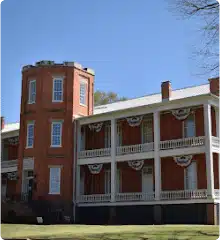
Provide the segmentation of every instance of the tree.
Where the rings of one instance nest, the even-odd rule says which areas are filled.
[[[175,11],[178,11],[179,14],[185,18],[193,18],[197,19],[200,24],[199,28],[201,31],[201,35],[200,39],[201,44],[198,44],[199,48],[195,50],[195,54],[196,58],[201,60],[201,67],[205,70],[204,73],[220,74],[218,73],[219,66],[219,3],[215,0],[172,0],[172,6],[175,5]]]
[[[123,101],[128,99],[124,97],[119,97],[116,93],[112,92],[105,92],[101,91],[97,90],[99,91],[95,91],[94,96],[94,100],[95,106],[107,104],[119,101]]]

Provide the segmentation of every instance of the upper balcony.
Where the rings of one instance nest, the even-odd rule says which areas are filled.
[[[10,160],[2,161],[1,164],[1,173],[4,173],[17,171],[18,162],[17,158],[16,160]]]

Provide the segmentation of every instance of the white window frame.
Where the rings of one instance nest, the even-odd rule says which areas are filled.
[[[36,103],[36,80],[30,80],[28,84],[29,84],[28,87],[28,104],[32,104]],[[35,92],[32,92],[32,84],[35,84]]]
[[[151,118],[146,118],[148,119],[143,119],[141,126],[141,134],[142,144],[147,143],[153,142],[153,119]]]
[[[184,189],[187,190],[194,190],[198,189],[198,170],[197,161],[192,161],[190,165],[186,168],[184,170]],[[188,185],[187,182],[187,172],[190,167],[192,167],[193,164],[195,164],[195,171],[194,175],[195,174],[196,183],[196,187],[195,189],[191,189],[186,185]]]
[[[62,147],[62,136],[63,124],[63,120],[53,120],[51,123],[51,147],[57,148],[58,147]],[[53,142],[53,126],[56,124],[60,124],[60,137],[59,135],[60,139],[60,144],[58,145],[54,145]]]
[[[61,170],[62,166],[58,166],[54,165],[55,166],[49,166],[49,194],[52,195],[60,195],[61,191]],[[58,173],[57,179],[58,177],[58,180],[56,184],[55,184],[57,188],[57,191],[51,190],[53,189],[52,184],[53,184],[52,181],[52,170],[54,170],[54,169],[58,170],[57,175]]]
[[[188,136],[186,136],[185,131],[186,128],[188,128],[188,126],[186,126],[187,122],[189,117],[193,117],[194,127],[194,132],[193,137],[197,136],[196,135],[196,129],[195,114],[193,113],[191,114],[187,117],[188,118],[184,120],[182,124],[182,134],[183,138],[188,138]]]
[[[79,97],[79,102],[81,106],[87,106],[86,99],[87,101],[87,81],[86,80],[82,78],[80,81]],[[84,96],[82,96],[81,91],[81,87],[82,85],[85,89]],[[83,97],[84,98],[84,102],[81,102],[81,97]]]
[[[106,124],[104,127],[104,138],[105,148],[111,148],[111,125],[110,124]]]
[[[117,128],[116,143],[117,147],[122,146],[122,141],[123,137],[122,126],[120,122],[118,123],[117,124]]]
[[[33,148],[34,144],[34,137],[35,123],[34,121],[30,121],[32,122],[28,122],[27,125],[26,141],[26,148]],[[30,131],[29,133],[29,127],[33,126],[33,134],[32,139],[33,137],[32,144],[33,145],[29,145],[29,138],[32,138],[30,137],[29,136]]]
[[[105,194],[110,194],[111,192],[111,171],[110,169],[106,169],[104,172],[104,180],[105,190]],[[116,193],[120,193],[122,189],[121,173],[120,169],[117,169],[116,176]]]
[[[52,102],[63,102],[63,77],[54,77],[53,80],[53,91],[52,98]],[[62,89],[58,90],[55,91],[55,82],[57,81],[61,81],[61,88]],[[55,99],[55,92],[62,92],[61,93],[61,99]]]

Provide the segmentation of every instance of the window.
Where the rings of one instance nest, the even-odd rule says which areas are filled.
[[[106,125],[105,126],[104,136],[105,148],[110,148],[111,146],[111,126],[112,125],[108,124]]]
[[[148,143],[153,142],[153,129],[152,131],[153,125],[152,127],[153,123],[152,119],[144,119],[142,123],[142,143],[145,144],[143,143]]]
[[[106,194],[111,193],[111,171],[109,170],[105,170],[105,192]],[[120,169],[117,169],[116,182],[116,192],[119,193],[121,192],[121,173]]]
[[[56,78],[54,79],[53,80],[53,100],[51,101],[56,102],[62,102],[63,100],[63,79],[61,78]]]
[[[196,161],[192,161],[192,163],[186,168],[185,169],[185,175],[184,173],[185,177],[184,176],[185,183],[185,189],[188,190],[193,190],[197,189],[197,168]]]
[[[57,167],[53,166],[55,167],[50,167],[50,171],[49,186],[49,194],[60,194],[60,190],[61,176],[61,166]]]
[[[82,105],[86,105],[86,88],[87,86],[85,81],[81,81],[80,84],[80,104]]]
[[[183,122],[183,134],[184,138],[193,137],[195,136],[195,121],[194,114],[190,114],[192,115],[189,115],[187,119]]]
[[[61,147],[62,143],[61,138],[62,140],[62,121],[53,121],[51,127],[51,146],[54,147]]]
[[[29,81],[29,92],[28,103],[31,104],[35,103],[36,101],[36,80],[33,80]]]
[[[117,147],[119,146],[122,146],[122,128],[120,123],[118,123],[117,126],[117,143],[116,141]]]
[[[27,136],[26,147],[28,148],[32,148],[34,143],[34,122],[31,122],[27,124]]]

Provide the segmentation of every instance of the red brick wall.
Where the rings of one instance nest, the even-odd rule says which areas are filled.
[[[122,141],[122,145],[129,145],[140,144],[141,142],[141,124],[140,126],[132,127],[128,124],[127,120],[124,120],[122,123],[122,135],[123,139]]]
[[[97,149],[106,147],[105,146],[104,139],[105,135],[105,131],[104,126],[102,128],[100,132],[98,132],[91,130],[90,129],[88,126],[84,126],[86,127],[84,128],[86,136],[85,147],[86,150],[93,149]]]
[[[9,143],[8,148],[8,160],[14,160],[18,158],[18,144],[14,145],[10,145]]]
[[[21,191],[22,168],[23,158],[28,157],[34,157],[34,173],[36,174],[37,184],[37,188],[34,197],[43,196],[44,198],[57,199],[72,200],[73,192],[73,129],[72,118],[73,114],[82,114],[87,115],[92,113],[91,100],[93,76],[78,69],[72,67],[56,66],[52,66],[50,67],[44,67],[32,68],[22,73],[22,92],[21,105],[20,128],[19,136],[20,140],[18,170],[20,176],[17,186],[17,192]],[[61,195],[49,195],[49,165],[62,165],[61,176]],[[58,148],[51,148],[51,120],[63,120],[62,137],[62,147]],[[79,81],[79,73],[88,78],[89,83],[88,84],[89,88],[86,111],[80,109],[79,104],[79,86],[77,85]],[[63,103],[52,103],[53,77],[53,76],[64,76],[63,85]],[[31,149],[26,149],[27,120],[35,120],[34,147]],[[27,104],[28,98],[28,82],[33,79],[36,79],[36,86],[37,92],[35,104]]]
[[[215,153],[213,155],[213,160],[214,176],[214,187],[215,189],[219,189],[219,169],[218,165],[219,161],[218,160],[219,154]]]

